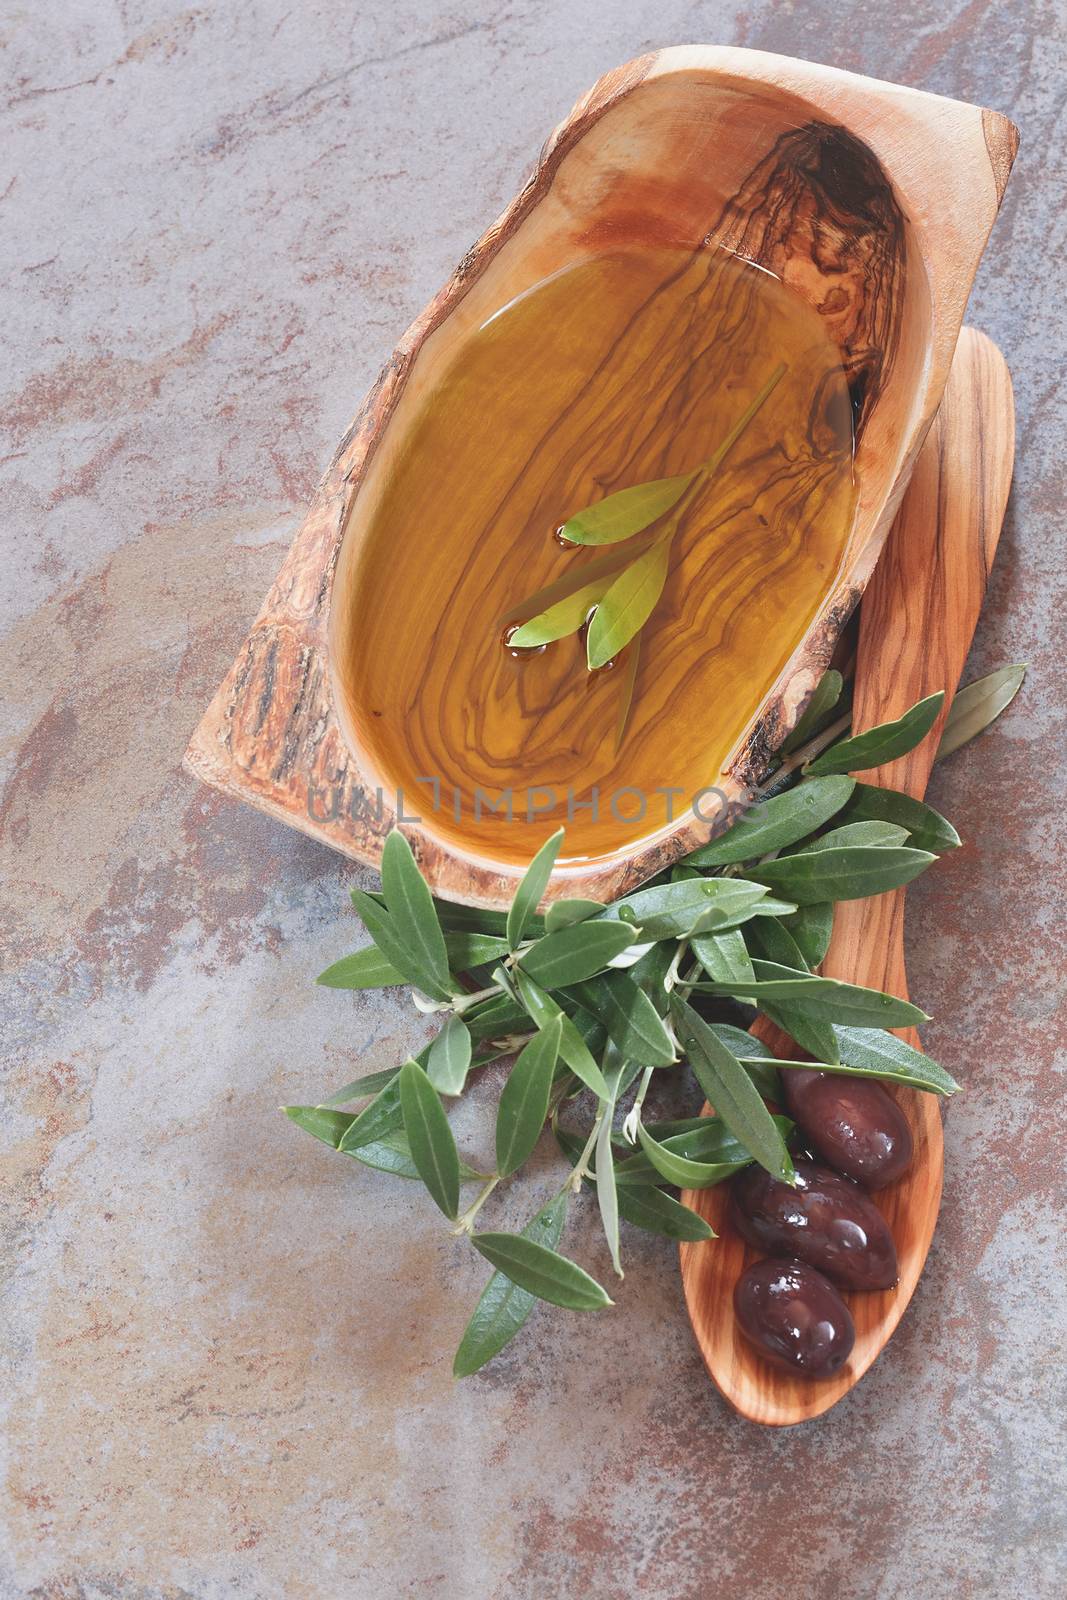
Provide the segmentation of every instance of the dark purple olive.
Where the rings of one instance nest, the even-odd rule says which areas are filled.
[[[855,1331],[851,1315],[834,1286],[820,1272],[796,1260],[777,1258],[757,1261],[740,1275],[734,1289],[734,1309],[741,1331],[771,1363],[796,1375],[813,1379],[830,1377],[844,1365],[854,1345]]]
[[[869,1080],[803,1069],[781,1072],[786,1107],[819,1155],[834,1168],[870,1189],[879,1189],[898,1178],[911,1161],[913,1144],[909,1126],[899,1106],[879,1083]]]
[[[732,1179],[731,1216],[741,1237],[763,1252],[798,1258],[847,1288],[859,1290],[881,1290],[896,1284],[898,1271],[895,1247],[886,1222],[871,1200],[848,1178],[812,1162],[800,1158],[794,1162],[797,1180],[795,1189],[755,1165],[747,1168]]]

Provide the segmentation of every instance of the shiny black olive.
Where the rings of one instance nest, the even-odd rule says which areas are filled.
[[[899,1106],[879,1083],[869,1080],[804,1069],[781,1072],[786,1107],[819,1155],[834,1168],[870,1189],[879,1189],[898,1178],[911,1161],[913,1144],[909,1126]]]
[[[861,1290],[887,1289],[897,1282],[898,1272],[895,1246],[884,1218],[864,1192],[847,1177],[800,1158],[794,1162],[797,1180],[795,1189],[776,1179],[758,1166],[747,1167],[731,1181],[731,1217],[740,1235],[756,1248],[772,1254],[794,1256],[846,1287]]]
[[[734,1291],[735,1314],[742,1332],[771,1363],[798,1376],[814,1379],[832,1376],[844,1365],[854,1345],[855,1331],[851,1315],[832,1283],[813,1268],[794,1259],[778,1258],[757,1261],[739,1276]]]

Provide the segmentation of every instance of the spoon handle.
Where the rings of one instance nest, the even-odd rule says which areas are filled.
[[[987,336],[967,327],[960,336],[961,358],[954,363],[940,414],[931,431],[930,446],[921,453],[908,487],[909,525],[931,529],[930,539],[891,536],[863,598],[855,680],[853,723],[858,730],[899,717],[912,703],[943,688],[946,700],[933,730],[913,751],[859,777],[863,780],[923,799],[945,719],[964,668],[994,558],[1011,479],[1014,450],[1014,412],[1010,378],[1002,356]],[[905,889],[864,900],[844,902],[836,910],[833,938],[822,969],[825,975],[907,996],[903,938]],[[955,409],[977,420],[978,432],[973,472],[950,473],[944,454]],[[951,479],[953,521],[974,530],[976,536],[954,542],[949,561],[939,543],[945,521],[944,488]],[[982,418],[996,416],[998,425],[983,438]]]

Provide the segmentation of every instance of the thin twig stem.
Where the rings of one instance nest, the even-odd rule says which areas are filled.
[[[471,1205],[457,1220],[451,1232],[456,1236],[471,1232],[474,1219],[485,1202],[501,1180],[499,1175],[494,1175],[488,1179]]]
[[[772,791],[776,792],[782,780],[819,754],[851,726],[852,712],[848,711],[788,757],[756,791],[759,799],[769,798]]]

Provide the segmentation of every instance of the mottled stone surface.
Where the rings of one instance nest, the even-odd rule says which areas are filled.
[[[4,10],[2,486],[4,1045],[5,1459],[0,1594],[55,1600],[322,1600],[387,1593],[482,1597],[611,1596],[1054,1596],[1067,1582],[1055,1489],[1063,1480],[1062,1074],[1064,1058],[1064,359],[1064,6],[1016,4],[542,0],[538,6],[261,0],[180,8],[170,0],[42,0]],[[1025,695],[996,731],[937,771],[933,793],[968,843],[911,893],[910,958],[914,994],[938,1015],[927,1044],[969,1087],[950,1110],[944,1216],[921,1289],[889,1351],[832,1415],[800,1432],[757,1433],[729,1414],[707,1382],[689,1336],[672,1249],[635,1236],[617,1310],[596,1321],[539,1310],[524,1339],[481,1379],[455,1387],[449,1357],[485,1273],[412,1187],[362,1171],[302,1136],[275,1112],[396,1057],[426,1031],[399,999],[317,991],[312,975],[358,940],[345,890],[371,876],[183,777],[179,755],[275,570],[318,474],[395,337],[519,183],[544,134],[599,71],[655,44],[727,41],[803,55],[992,104],[1022,125],[1023,151],[973,301],[972,318],[1001,342],[1016,378],[1020,422],[1017,485],[971,670],[1029,659]],[[576,1254],[604,1270],[589,1214],[569,1234]],[[484,1138],[484,1114],[472,1107],[466,1134]]]

